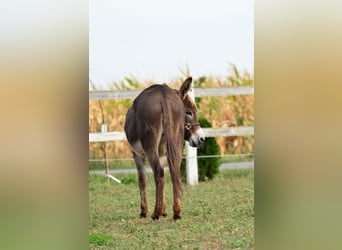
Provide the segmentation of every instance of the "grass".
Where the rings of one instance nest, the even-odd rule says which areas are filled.
[[[254,154],[237,155],[231,154],[232,155],[220,156],[219,164],[225,163],[238,162],[253,161],[254,159]],[[109,161],[109,169],[135,169],[136,167],[132,157],[132,159],[130,160],[121,160]],[[92,170],[104,170],[105,168],[105,161],[99,161],[97,162],[89,162],[89,169]],[[148,162],[146,162],[146,166],[149,167]]]
[[[109,169],[135,169],[136,167],[133,158],[129,160],[121,160],[109,161]],[[104,170],[105,168],[105,162],[103,159],[102,161],[90,162],[89,163],[89,170]]]
[[[165,191],[168,216],[155,221],[150,218],[154,205],[154,183],[152,174],[148,174],[148,194],[150,209],[148,218],[139,218],[140,208],[140,201],[136,175],[123,175],[117,176],[126,184],[118,184],[114,182],[108,184],[104,177],[90,174],[89,179],[89,207],[90,211],[89,242],[91,249],[236,249],[254,249],[254,169],[243,169],[241,170],[228,170],[222,171],[211,182],[202,182],[195,186],[184,186],[182,202],[182,219],[175,222],[172,219],[172,186],[168,171],[165,175],[166,184]]]

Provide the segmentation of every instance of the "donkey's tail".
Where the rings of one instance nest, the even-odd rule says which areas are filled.
[[[166,98],[163,98],[162,104],[163,114],[163,126],[164,138],[166,145],[167,158],[172,179],[177,183],[175,183],[181,190],[181,176],[180,167],[182,155],[183,141],[183,135],[184,131],[182,126],[179,126],[179,121],[175,120],[175,116],[174,118],[172,108],[168,102]]]

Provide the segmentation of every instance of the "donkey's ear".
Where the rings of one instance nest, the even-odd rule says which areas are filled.
[[[180,96],[182,100],[184,100],[188,92],[191,88],[192,82],[192,77],[188,77],[183,83],[181,87],[180,88]]]

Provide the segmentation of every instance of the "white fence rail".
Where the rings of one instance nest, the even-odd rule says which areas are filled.
[[[209,88],[196,88],[195,93],[196,97],[216,96],[220,96],[253,95],[254,93],[254,86],[241,86],[239,87],[231,87]],[[142,90],[127,90],[119,91],[105,90],[100,91],[89,91],[89,100],[113,100],[128,99],[132,99],[136,97]]]
[[[247,136],[254,135],[254,127],[231,127],[227,128],[203,128],[204,134],[205,132],[205,137],[215,137],[222,136],[226,137],[231,136]],[[89,142],[100,142],[119,141],[124,141],[126,140],[126,136],[124,132],[108,132],[104,133],[90,133],[89,136]]]

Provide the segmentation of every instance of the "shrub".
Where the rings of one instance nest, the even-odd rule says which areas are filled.
[[[216,156],[211,158],[199,158],[198,161],[198,175],[199,181],[204,181],[208,179],[213,179],[215,175],[219,172],[219,160]],[[204,145],[197,150],[197,155],[200,156],[219,155],[220,153],[219,147],[215,139],[216,138],[206,138]],[[181,171],[182,177],[184,184],[186,181],[186,163],[185,159],[182,159],[181,166]],[[201,127],[203,128],[207,128],[212,127],[211,123],[206,119],[205,118],[201,118],[197,121],[199,122]]]

